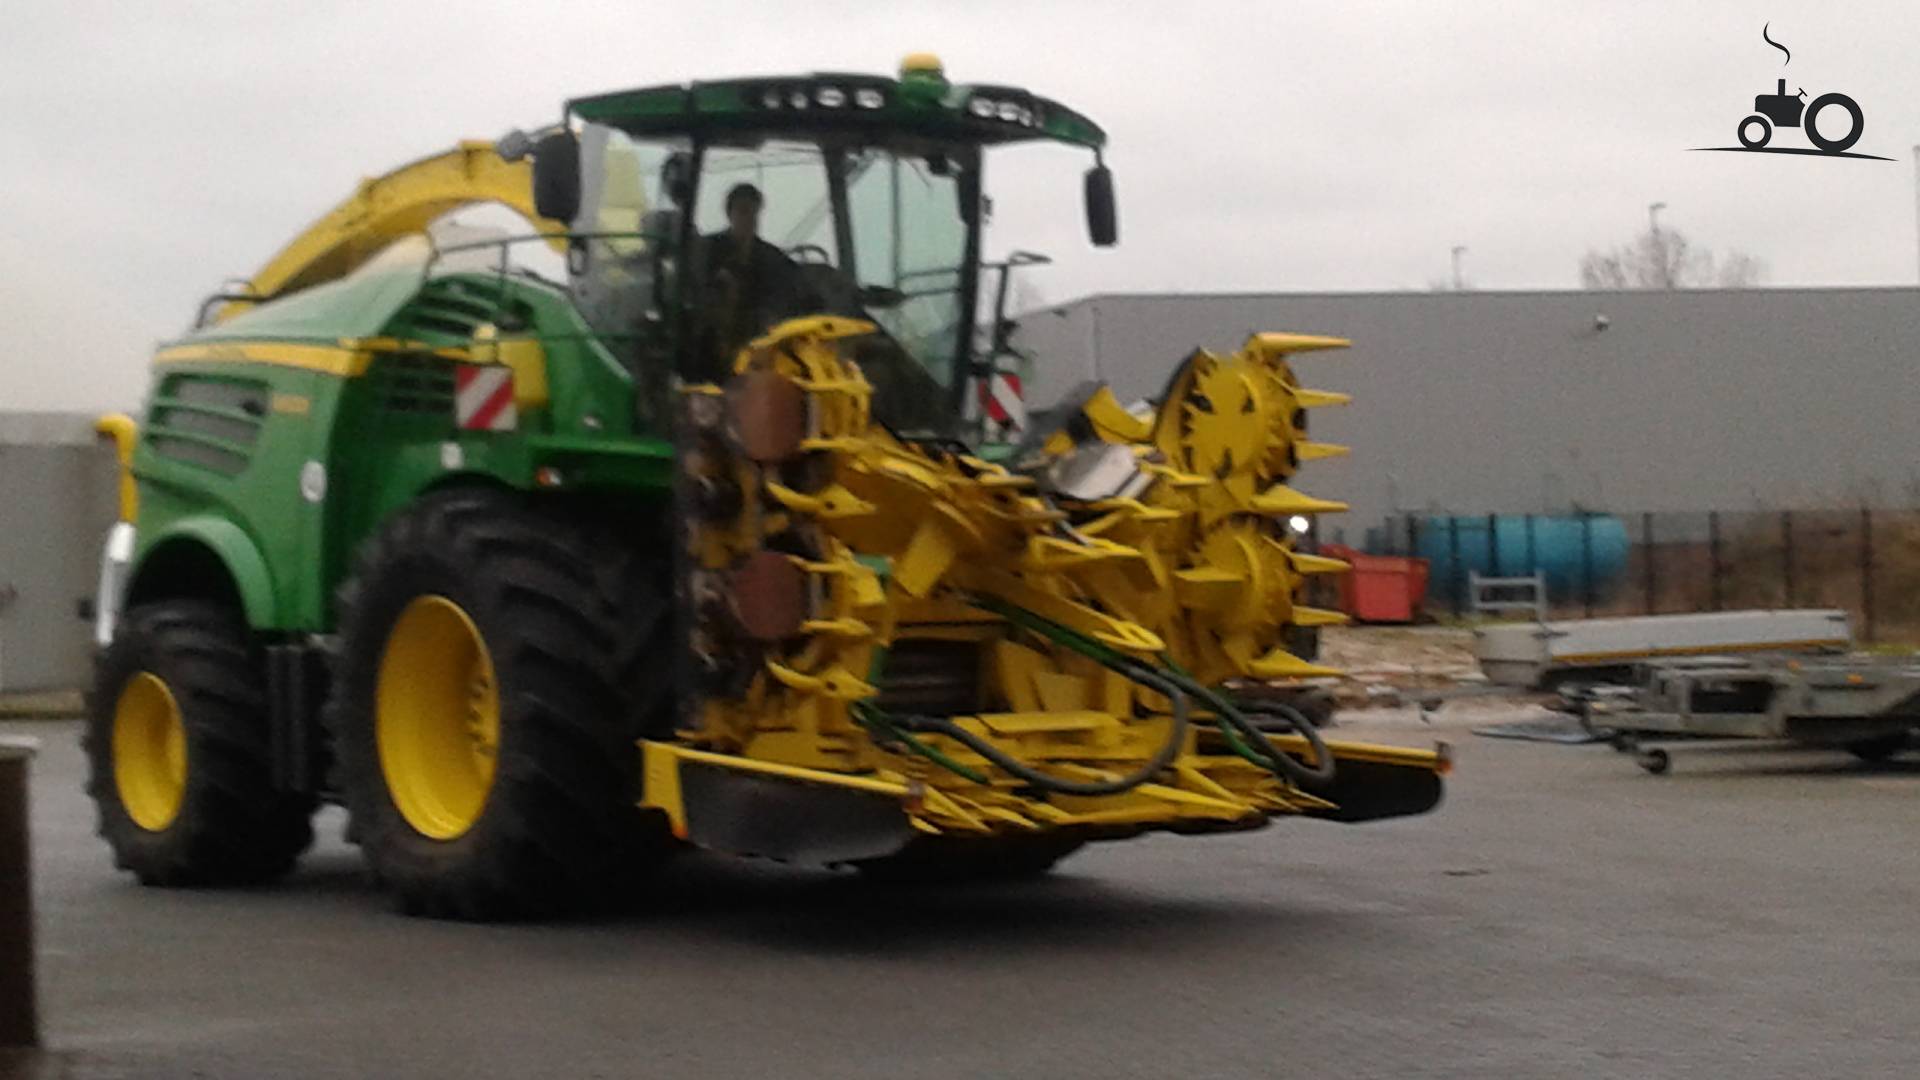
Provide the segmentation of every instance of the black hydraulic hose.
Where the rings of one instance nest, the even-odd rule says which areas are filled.
[[[1101,781],[1072,781],[1045,773],[999,749],[990,741],[947,719],[912,716],[895,718],[895,723],[908,730],[938,734],[955,740],[1009,774],[1051,793],[1073,796],[1100,796],[1122,793],[1148,783],[1177,757],[1184,744],[1188,721],[1187,695],[1176,685],[1150,672],[1138,672],[1133,677],[1168,697],[1171,704],[1170,730],[1165,741],[1154,757],[1139,769],[1122,777]]]
[[[1250,710],[1256,715],[1271,716],[1283,721],[1306,741],[1313,755],[1313,763],[1309,765],[1274,746],[1263,731],[1248,718],[1245,712],[1219,693],[1177,671],[1172,673],[1187,691],[1215,710],[1225,736],[1245,756],[1302,786],[1321,787],[1332,780],[1336,769],[1335,760],[1318,731],[1300,710],[1283,702],[1265,702]]]
[[[1318,730],[1304,714],[1292,705],[1280,702],[1270,702],[1250,711],[1252,716],[1274,716],[1283,720],[1307,742],[1314,763],[1310,766],[1273,745],[1262,730],[1243,715],[1231,720],[1253,743],[1257,753],[1268,759],[1270,765],[1287,774],[1303,787],[1322,787],[1333,780],[1336,770],[1336,763]]]

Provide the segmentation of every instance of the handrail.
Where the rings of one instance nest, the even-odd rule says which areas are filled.
[[[138,519],[138,493],[131,466],[138,433],[138,424],[124,412],[101,415],[95,422],[94,429],[97,433],[112,440],[115,448],[118,477],[118,504],[120,521],[131,523]]]

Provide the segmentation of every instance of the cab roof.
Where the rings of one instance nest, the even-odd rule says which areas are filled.
[[[899,77],[825,72],[664,85],[598,94],[569,101],[568,110],[581,118],[617,127],[634,135],[683,134],[766,128],[899,131],[989,145],[1048,139],[1098,150],[1107,142],[1105,132],[1090,119],[1060,103],[1014,86],[948,83],[935,58],[922,54],[907,58]]]

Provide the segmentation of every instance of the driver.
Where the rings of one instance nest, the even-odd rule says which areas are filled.
[[[779,248],[759,237],[759,218],[765,200],[754,184],[739,183],[728,191],[724,205],[729,228],[701,238],[702,272],[706,298],[706,355],[725,373],[739,349],[779,319],[793,312],[798,292],[798,269]]]

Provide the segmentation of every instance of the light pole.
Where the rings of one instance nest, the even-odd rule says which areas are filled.
[[[1657,278],[1662,288],[1671,289],[1674,285],[1672,272],[1668,262],[1664,240],[1659,229],[1657,218],[1658,212],[1668,206],[1663,202],[1655,202],[1648,205],[1649,227],[1653,245],[1653,253],[1657,263]]]
[[[1462,271],[1461,256],[1469,250],[1466,246],[1456,245],[1451,248],[1452,280],[1452,287],[1454,291],[1464,291],[1464,280]],[[1920,147],[1916,147],[1916,151],[1920,151]]]
[[[1916,173],[1915,177],[1916,189],[1916,228],[1920,231],[1920,144],[1916,144],[1913,148],[1915,156],[1915,167]]]

